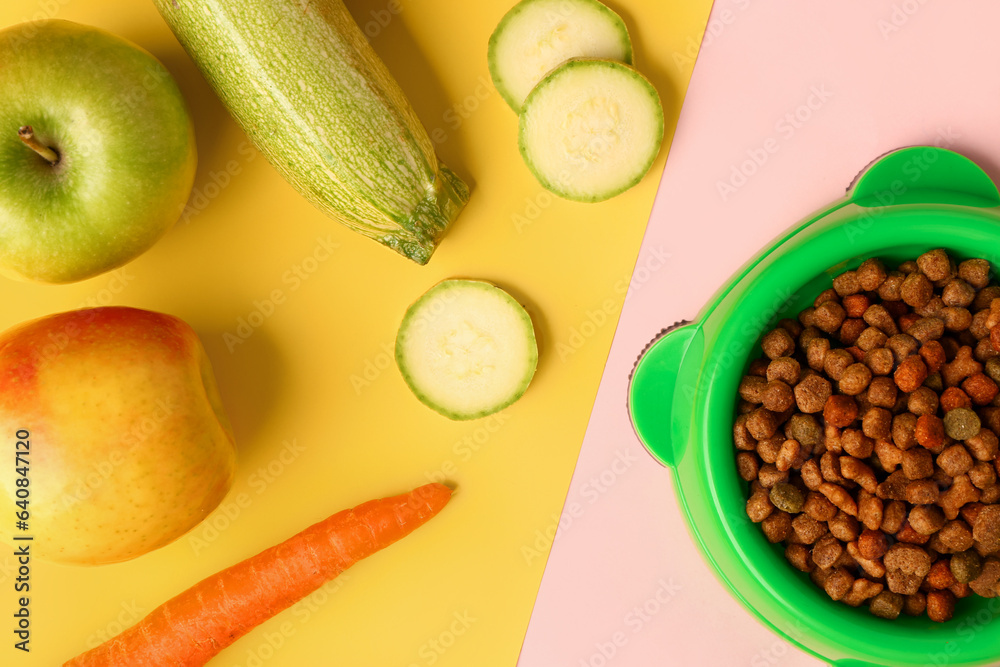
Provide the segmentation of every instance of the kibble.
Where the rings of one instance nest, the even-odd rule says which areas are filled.
[[[975,436],[980,432],[981,426],[981,422],[977,414],[969,408],[956,408],[946,413],[943,420],[944,429],[946,434],[951,438],[958,440],[966,440]]]
[[[738,474],[751,488],[745,511],[772,543],[784,543],[785,557],[795,569],[805,572],[833,599],[852,606],[867,605],[873,615],[893,619],[904,613],[940,622],[951,619],[960,600],[971,595],[1000,596],[1000,346],[1000,286],[990,285],[991,267],[985,260],[971,259],[957,264],[943,249],[935,249],[890,271],[878,258],[868,258],[856,269],[843,272],[794,319],[783,319],[760,339],[763,356],[751,362],[739,386],[733,433]]]

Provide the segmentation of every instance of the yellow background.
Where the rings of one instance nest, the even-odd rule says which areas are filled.
[[[638,187],[606,203],[589,205],[558,200],[541,189],[521,162],[516,143],[517,119],[491,86],[486,63],[486,40],[513,0],[348,0],[348,5],[436,140],[440,157],[475,189],[469,204],[427,267],[420,267],[326,219],[295,193],[249,145],[149,3],[121,0],[7,0],[0,5],[0,26],[48,16],[97,25],[136,42],[160,58],[177,78],[195,117],[200,167],[188,215],[156,247],[121,271],[69,286],[52,287],[3,281],[0,326],[99,302],[140,307],[178,315],[198,330],[212,361],[237,437],[240,460],[236,483],[224,506],[193,532],[165,548],[126,563],[88,569],[33,563],[33,652],[25,657],[9,637],[0,648],[0,664],[54,665],[70,658],[209,574],[249,556],[342,508],[412,488],[439,474],[458,485],[459,493],[440,516],[409,538],[357,565],[327,590],[262,626],[220,655],[212,665],[510,666],[517,658],[554,529],[570,479],[711,2],[707,0],[616,0],[608,3],[623,16],[632,34],[638,67],[655,83],[665,104],[668,137],[649,176]],[[493,280],[525,303],[536,325],[540,346],[539,371],[523,399],[494,418],[454,423],[427,409],[410,394],[390,357],[396,329],[407,306],[440,279],[457,276]],[[223,338],[276,290],[285,298],[247,339],[230,350]],[[13,611],[12,558],[0,554],[0,610]],[[328,260],[310,263],[320,238],[339,245]],[[294,267],[316,269],[296,287]]]

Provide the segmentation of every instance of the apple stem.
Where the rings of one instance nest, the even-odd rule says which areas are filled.
[[[22,142],[53,166],[59,162],[60,158],[59,154],[54,150],[44,145],[35,138],[32,126],[24,126],[19,129],[18,135]]]

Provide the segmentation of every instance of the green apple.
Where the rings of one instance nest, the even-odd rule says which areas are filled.
[[[99,564],[127,560],[167,544],[198,524],[219,504],[231,486],[235,470],[236,451],[229,422],[225,416],[209,361],[195,332],[184,322],[172,316],[132,308],[109,307],[73,311],[26,322],[0,334],[0,447],[8,453],[6,464],[0,465],[0,513],[9,519],[0,533],[6,541],[12,534],[32,537],[31,554],[43,559],[72,564]],[[15,518],[26,522],[25,528],[15,531]]]
[[[15,279],[54,283],[75,282],[121,266],[151,247],[180,217],[193,185],[197,159],[193,128],[182,94],[167,70],[153,56],[132,43],[98,29],[59,19],[18,24],[0,32],[0,273]]]

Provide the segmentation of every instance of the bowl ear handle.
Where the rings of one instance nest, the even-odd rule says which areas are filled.
[[[1000,194],[991,178],[973,161],[954,151],[931,146],[915,146],[895,150],[880,157],[861,172],[848,189],[849,199],[860,206],[879,207],[903,204],[948,204],[981,207],[1000,207]]]
[[[699,329],[699,325],[682,321],[662,331],[646,348],[640,356],[633,370],[628,391],[628,411],[635,431],[640,441],[653,457],[665,466],[675,466],[683,453],[684,443],[675,438],[674,417],[681,419],[680,415],[673,415],[673,407],[680,368],[692,340]]]

